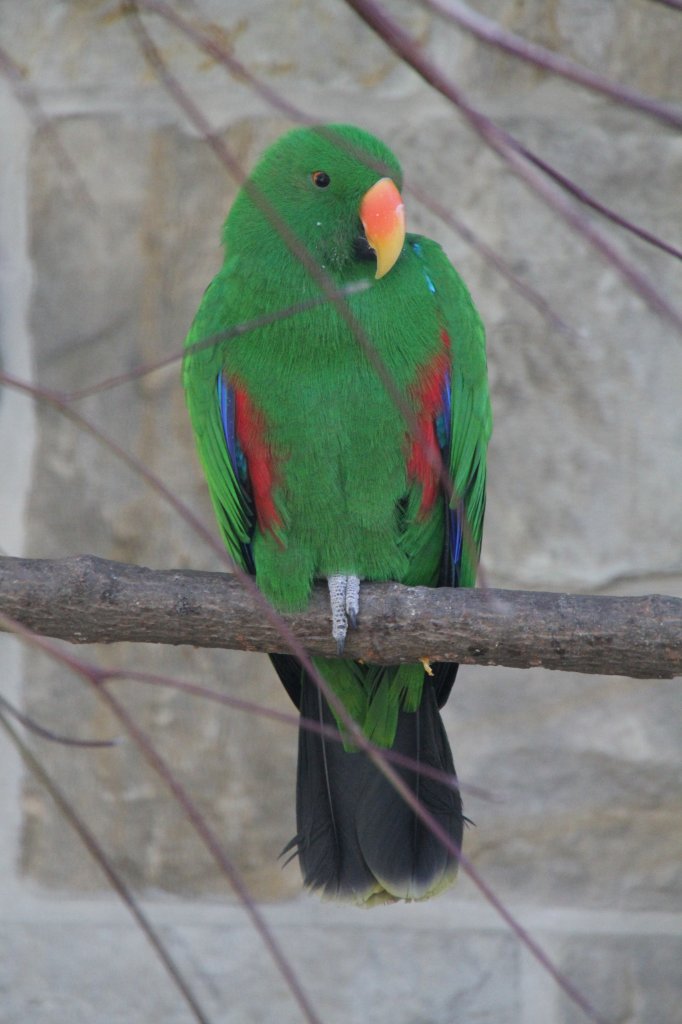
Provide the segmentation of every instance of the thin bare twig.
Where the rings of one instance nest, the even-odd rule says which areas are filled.
[[[0,694],[0,708],[4,709],[5,713],[16,720],[28,731],[50,742],[65,746],[88,749],[111,748],[119,746],[122,738],[118,737],[108,740],[90,740],[76,738],[60,734],[39,724],[35,720],[23,713],[4,697]]]
[[[605,96],[629,108],[652,117],[673,128],[682,128],[682,110],[674,105],[643,94],[629,86],[616,82],[561,54],[529,41],[505,28],[498,22],[478,12],[462,0],[419,0],[422,6],[471,33],[482,42],[502,50],[522,60]]]
[[[343,743],[343,737],[335,726],[325,724],[315,719],[309,719],[296,714],[280,711],[255,702],[233,697],[204,685],[164,675],[128,669],[112,670],[107,671],[106,680],[111,682],[126,680],[174,690],[280,723],[296,729],[300,728],[337,743]],[[375,744],[368,745],[390,762],[408,770],[489,802],[498,801],[489,791],[469,783],[464,784],[455,776],[414,759],[397,751],[379,747]]]
[[[231,859],[226,853],[220,841],[195,802],[173,772],[169,764],[158,752],[148,737],[116,697],[112,695],[105,685],[99,685],[97,691],[103,700],[119,720],[149,764],[167,787],[233,889],[305,1018],[311,1024],[322,1024],[286,955],[266,922],[265,918]]]
[[[35,385],[15,377],[0,370],[0,383],[24,394],[42,405],[49,405],[72,422],[79,428],[94,438],[116,458],[147,483],[146,484],[169,504],[174,510],[215,553],[226,568],[238,571],[223,546],[204,522],[164,484],[160,478],[151,472],[143,462],[129,453],[102,431],[86,417],[70,407],[68,397],[63,397],[61,393]]]
[[[61,141],[52,120],[45,115],[34,91],[27,80],[23,68],[0,46],[0,73],[10,82],[17,100],[21,103],[36,129],[44,131],[48,143],[58,164],[68,180],[75,183],[78,198],[92,217],[96,211],[96,206],[86,183],[70,154]]]
[[[120,722],[145,759],[170,791],[193,828],[230,884],[276,965],[309,1024],[321,1024],[306,995],[294,971],[237,869],[195,802],[151,741],[118,699],[108,691],[106,684],[110,671],[74,656],[53,641],[38,635],[0,612],[0,628],[10,629],[26,643],[40,650],[85,680]]]
[[[185,349],[177,351],[168,356],[151,363],[140,365],[127,372],[115,375],[79,389],[67,392],[51,392],[52,397],[57,399],[65,405],[122,385],[179,362],[183,359],[187,352],[196,352],[219,344],[276,322],[296,315],[302,312],[364,290],[368,286],[363,282],[357,282],[336,290],[331,297],[325,295],[317,296],[270,313],[264,314],[232,326],[216,334],[204,338]]]
[[[656,235],[620,214],[597,199],[549,163],[524,147],[523,152],[534,164],[582,203],[642,240],[677,259],[682,260],[682,249]]]
[[[543,201],[596,250],[601,253],[651,309],[671,323],[682,333],[682,313],[674,307],[647,276],[618,250],[609,239],[593,224],[582,213],[537,167],[534,156],[512,136],[475,108],[465,96],[462,90],[431,61],[423,50],[389,13],[386,8],[374,0],[346,0],[347,4],[373,29],[383,42],[415,70],[428,83],[457,107],[472,127],[507,164]]]
[[[0,724],[20,754],[26,766],[48,793],[106,877],[109,883],[126,907],[145,936],[174,983],[182,995],[199,1024],[210,1024],[210,1020],[202,1008],[191,987],[159,934],[124,881],[95,836],[78,813],[70,800],[50,776],[37,757],[24,742],[3,713],[0,710]]]
[[[272,88],[211,37],[208,31],[199,30],[164,0],[137,0],[138,7],[160,16],[173,25],[238,79],[244,81],[271,106],[295,122],[312,125],[319,123],[319,118],[309,115],[286,99],[280,92]],[[422,189],[408,183],[405,189],[406,194],[412,194],[426,208],[435,214],[457,233],[464,241],[509,282],[512,287],[553,327],[567,334],[575,334],[575,330],[555,311],[544,297],[515,273],[509,263],[487,244],[468,226]]]

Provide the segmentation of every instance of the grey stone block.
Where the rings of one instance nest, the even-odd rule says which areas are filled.
[[[622,1021],[644,1021],[648,1024],[680,1024],[682,1020],[682,978],[680,968],[682,961],[682,935],[673,936],[631,937],[576,937],[564,944],[561,963],[605,1020]],[[577,1024],[585,1017],[575,1008],[563,1002],[558,1020],[563,1024]]]
[[[359,1020],[372,1024],[448,1024],[453,1020],[475,1020],[485,1024],[514,1024],[519,1020],[518,955],[512,938],[498,934],[453,932],[440,928],[393,927],[388,916],[357,913],[357,924],[330,905],[326,924],[300,904],[281,921],[273,920],[273,932],[320,1020],[330,1024]],[[99,1020],[112,1024],[146,1024],[154,1019],[180,1024],[193,1018],[138,931],[119,923],[71,923],[25,924],[0,929],[0,992],[4,1024],[54,1024],[57,1020],[77,1024]],[[301,1021],[302,1013],[251,926],[235,922],[233,913],[224,924],[163,924],[160,933],[213,1024],[287,1024]]]
[[[480,872],[506,898],[564,906],[669,910],[682,910],[682,840],[679,827],[682,790],[678,751],[679,681],[655,683],[611,677],[581,677],[543,671],[462,668],[445,712],[461,783],[481,787],[489,799],[465,793],[465,811],[476,824],[465,831],[464,849]]]

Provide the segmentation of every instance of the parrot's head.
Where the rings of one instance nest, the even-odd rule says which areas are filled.
[[[227,249],[245,254],[253,265],[284,273],[292,261],[301,265],[301,246],[316,265],[343,282],[361,278],[376,279],[386,276],[400,257],[405,238],[404,209],[400,191],[402,180],[400,165],[387,147],[372,135],[350,124],[298,128],[281,137],[265,152],[235,201],[224,231]]]

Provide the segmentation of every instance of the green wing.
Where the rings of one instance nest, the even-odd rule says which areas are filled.
[[[486,473],[486,451],[492,428],[492,417],[488,387],[484,328],[467,288],[438,244],[426,238],[419,238],[414,240],[444,328],[450,338],[451,354],[449,435],[442,446],[449,461],[449,470],[453,488],[449,552],[450,557],[456,562],[456,582],[462,586],[474,586],[480,553],[485,505]]]
[[[186,339],[182,373],[187,404],[200,460],[204,470],[221,536],[229,554],[237,565],[248,572],[254,572],[251,548],[255,519],[245,461],[234,432],[234,393],[223,376],[222,350],[229,339],[231,319],[230,282],[225,267],[207,289]]]

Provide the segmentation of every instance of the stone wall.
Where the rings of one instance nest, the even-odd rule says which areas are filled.
[[[317,120],[357,120],[391,144],[411,183],[451,209],[548,302],[566,330],[539,314],[481,255],[407,193],[409,226],[439,238],[468,282],[487,325],[495,418],[483,566],[492,585],[611,593],[682,592],[682,345],[673,325],[649,310],[620,276],[524,187],[445,102],[393,56],[344,4],[323,0],[177,3],[284,99]],[[236,185],[144,61],[128,20],[107,3],[0,2],[0,45],[22,69],[24,92],[0,80],[0,357],[4,371],[47,388],[77,389],[177,353],[204,288],[220,263],[219,233]],[[466,852],[482,876],[608,1021],[682,1022],[682,865],[679,683],[470,668],[461,671],[446,717],[461,780],[490,794],[467,796]],[[357,913],[302,896],[296,865],[282,869],[276,857],[293,832],[294,731],[166,690],[122,682],[116,689],[197,801],[265,910],[323,1021],[565,1023],[584,1019],[492,911],[469,878],[432,904]],[[4,735],[0,737],[0,1021],[185,1022],[190,1014],[42,785],[24,769]],[[300,1020],[301,1016],[226,884],[166,791],[129,742],[96,751],[31,741],[34,750],[146,906],[215,1022]],[[163,568],[214,568],[216,558],[141,477],[48,403],[0,391],[0,544],[6,553],[48,558],[82,552]],[[606,204],[680,247],[682,243],[682,141],[674,131],[485,48],[412,4],[390,0],[388,7],[483,110]],[[476,8],[533,39],[652,95],[680,102],[682,14],[644,0],[478,2]],[[80,401],[75,408],[211,523],[175,365]],[[165,60],[245,168],[291,122],[158,18],[146,18]],[[1,692],[55,732],[87,738],[116,737],[121,728],[87,687],[62,666],[0,637]],[[217,685],[234,694],[288,711],[287,700],[264,658],[235,653],[120,645],[80,652],[107,666],[134,667]],[[680,263],[602,222],[602,229],[679,305]]]

